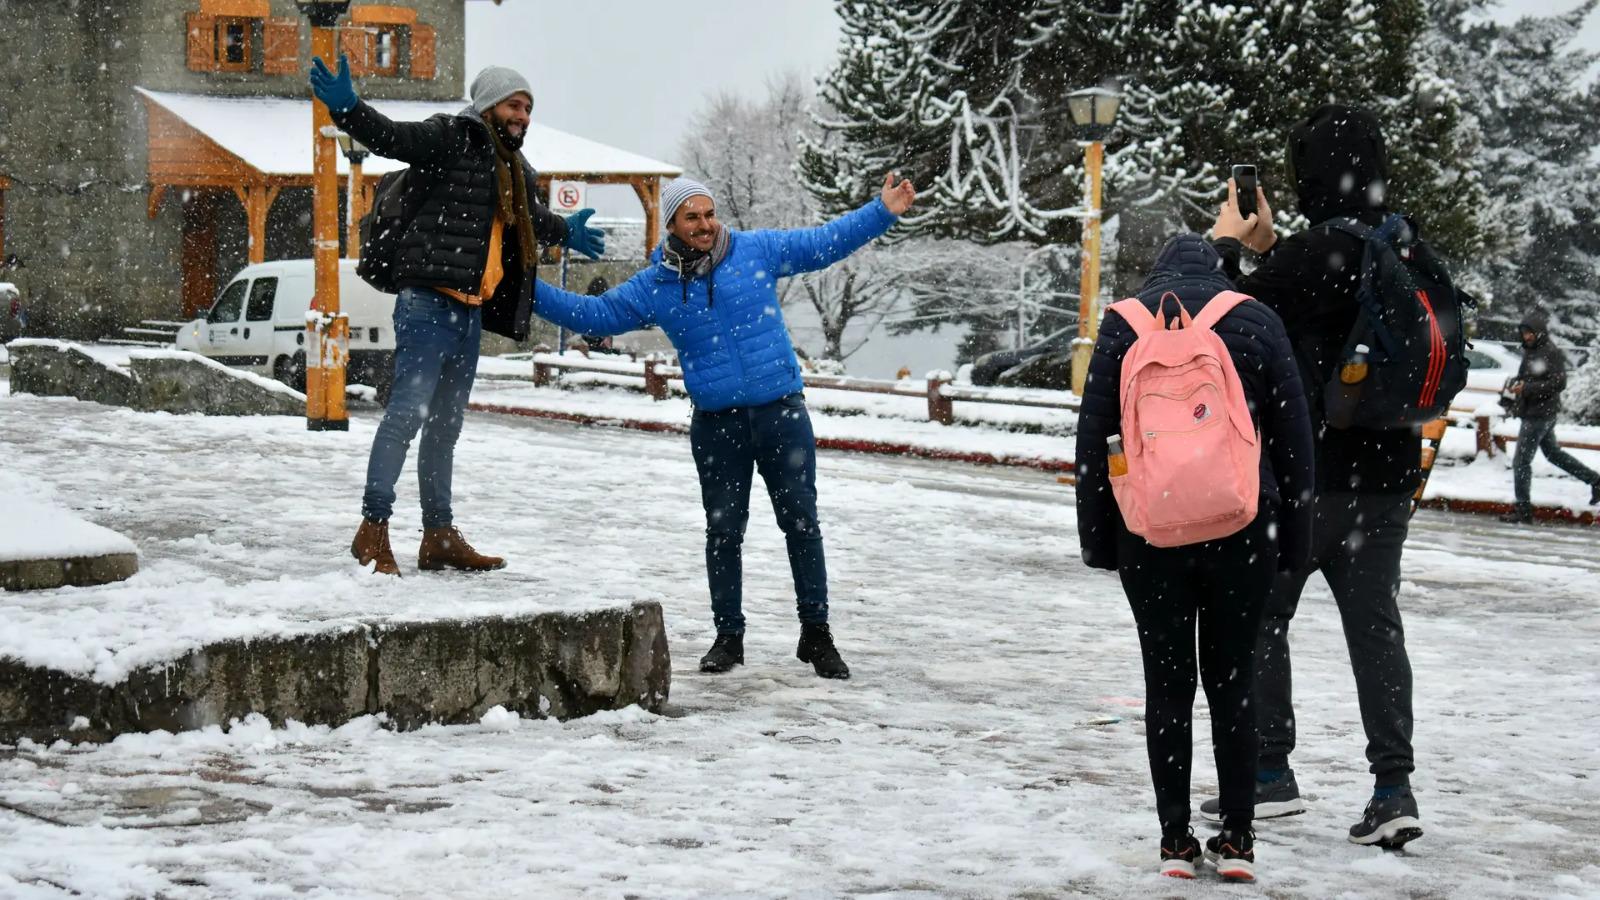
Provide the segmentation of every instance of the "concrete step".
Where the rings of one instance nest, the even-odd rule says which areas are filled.
[[[593,611],[403,623],[373,623],[303,636],[214,643],[171,662],[139,668],[118,684],[99,684],[91,677],[0,659],[0,741],[107,741],[122,733],[200,729],[258,712],[278,725],[290,719],[309,724],[337,725],[364,715],[383,713],[391,726],[405,731],[429,723],[473,723],[496,704],[527,717],[565,719],[636,704],[658,713],[668,700],[671,668],[662,610],[655,601]]]

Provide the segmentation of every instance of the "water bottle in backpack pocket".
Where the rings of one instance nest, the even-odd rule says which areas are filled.
[[[1462,306],[1470,301],[1455,290],[1448,273],[1408,219],[1395,213],[1375,230],[1354,219],[1337,219],[1320,226],[1345,233],[1362,241],[1363,256],[1356,298],[1359,305],[1356,321],[1332,374],[1324,383],[1322,398],[1326,422],[1333,428],[1395,429],[1424,424],[1445,415],[1453,398],[1465,386],[1467,369]]]
[[[1128,529],[1158,547],[1174,547],[1222,538],[1237,532],[1255,520],[1260,492],[1260,444],[1233,360],[1213,327],[1230,309],[1249,298],[1232,291],[1218,293],[1194,319],[1178,304],[1177,328],[1169,331],[1161,313],[1153,314],[1137,299],[1124,300],[1109,307],[1128,322],[1138,336],[1123,360],[1120,383],[1121,411],[1121,447],[1126,474],[1112,474],[1111,487]]]

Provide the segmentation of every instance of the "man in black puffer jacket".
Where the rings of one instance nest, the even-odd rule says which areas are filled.
[[[1230,310],[1214,327],[1231,356],[1263,446],[1260,462],[1260,497],[1256,520],[1228,538],[1160,549],[1128,531],[1110,485],[1106,438],[1121,432],[1121,368],[1137,335],[1118,313],[1106,316],[1090,362],[1078,424],[1076,451],[1078,524],[1083,557],[1088,566],[1118,570],[1138,626],[1146,684],[1146,736],[1162,834],[1162,871],[1167,874],[1190,873],[1199,845],[1189,833],[1192,710],[1196,683],[1196,623],[1199,627],[1199,668],[1209,705],[1223,806],[1224,832],[1211,841],[1230,867],[1253,867],[1251,841],[1258,734],[1250,696],[1257,625],[1277,573],[1305,567],[1311,534],[1310,505],[1313,488],[1311,424],[1294,355],[1278,316],[1260,302],[1246,301]],[[1164,248],[1137,299],[1154,312],[1169,292],[1194,316],[1219,292],[1233,290],[1215,250],[1199,235],[1174,236]],[[1178,315],[1170,298],[1162,308],[1168,316]]]
[[[1535,308],[1520,323],[1519,336],[1525,352],[1518,373],[1508,388],[1515,398],[1514,413],[1522,419],[1513,461],[1515,508],[1501,520],[1513,523],[1528,523],[1533,521],[1531,499],[1532,467],[1535,454],[1541,450],[1554,465],[1591,486],[1590,504],[1600,504],[1600,475],[1563,450],[1555,436],[1554,429],[1567,379],[1567,363],[1565,355],[1549,333],[1549,313]]]
[[[396,348],[393,389],[370,452],[360,526],[350,549],[357,560],[381,573],[399,575],[386,528],[395,501],[395,489],[411,440],[421,431],[418,464],[423,533],[418,568],[481,571],[504,567],[504,559],[478,553],[454,526],[451,499],[453,456],[476,371],[481,335],[485,328],[522,341],[528,335],[539,243],[562,244],[596,258],[603,250],[603,234],[584,223],[594,210],[582,210],[566,221],[552,213],[535,197],[536,174],[519,151],[530,121],[534,94],[524,77],[509,69],[489,66],[471,84],[471,105],[456,115],[436,115],[422,122],[394,122],[357,98],[344,56],[335,75],[317,58],[310,74],[311,86],[338,126],[379,155],[408,162],[407,189],[426,192],[399,243],[393,269],[400,290],[394,315]]]
[[[1256,706],[1262,739],[1256,815],[1262,819],[1304,811],[1288,756],[1296,746],[1287,631],[1307,579],[1321,570],[1337,602],[1351,656],[1375,791],[1360,821],[1349,830],[1352,842],[1394,847],[1421,835],[1419,816],[1408,783],[1414,764],[1412,745],[1412,677],[1398,605],[1401,553],[1408,530],[1411,497],[1420,483],[1420,435],[1414,430],[1330,429],[1318,399],[1356,322],[1363,244],[1344,232],[1319,226],[1278,241],[1263,191],[1257,195],[1258,214],[1242,220],[1231,194],[1214,227],[1215,244],[1239,290],[1260,300],[1281,316],[1298,358],[1315,420],[1317,484],[1310,565],[1280,578],[1262,621],[1257,660]],[[1316,226],[1336,217],[1352,217],[1374,227],[1385,219],[1384,191],[1388,176],[1386,149],[1377,119],[1364,109],[1327,104],[1291,130],[1287,155],[1302,213]],[[1263,255],[1253,272],[1240,276],[1242,245]],[[1216,815],[1216,800],[1202,805],[1202,813]]]

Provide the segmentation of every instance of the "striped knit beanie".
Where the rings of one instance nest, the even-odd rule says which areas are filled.
[[[714,198],[708,188],[701,183],[692,179],[681,177],[668,182],[662,193],[662,223],[670,224],[679,207],[692,196],[704,196],[714,202]]]

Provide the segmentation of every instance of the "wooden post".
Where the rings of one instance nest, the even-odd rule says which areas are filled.
[[[1495,455],[1495,444],[1492,429],[1492,417],[1488,415],[1478,415],[1475,419],[1477,452],[1491,458]]]
[[[655,175],[631,180],[631,184],[645,212],[644,258],[649,259],[651,253],[661,239],[660,235],[663,225],[660,219],[660,195],[661,189],[660,178]]]
[[[653,359],[647,359],[644,364],[644,371],[645,389],[648,395],[655,401],[663,401],[669,398],[668,384],[666,377],[658,372],[659,360]]]
[[[265,261],[267,212],[270,205],[270,199],[267,186],[263,184],[252,184],[233,188],[246,211],[248,238],[247,254],[249,263],[253,264]]]
[[[308,430],[348,430],[348,416],[345,404],[346,358],[348,351],[348,319],[340,311],[339,284],[339,257],[336,152],[330,112],[320,100],[313,99],[312,139],[314,152],[313,179],[313,250],[315,286],[313,309],[321,315],[308,320],[306,373],[307,421]],[[337,59],[335,29],[312,23],[312,53],[327,61]]]
[[[545,363],[536,360],[533,365],[533,384],[537,387],[544,387],[549,385],[553,380],[553,367]]]
[[[937,375],[930,375],[927,384],[927,403],[929,420],[946,426],[954,424],[953,401],[942,393],[942,388],[950,383],[950,379],[942,373]]]
[[[347,258],[360,258],[360,244],[359,221],[365,212],[364,189],[365,183],[362,174],[362,164],[358,162],[351,162],[347,190],[347,219],[346,254]]]
[[[1083,252],[1081,266],[1078,338],[1073,342],[1071,385],[1074,395],[1082,396],[1089,362],[1098,331],[1097,310],[1101,245],[1101,218],[1103,143],[1094,140],[1085,147],[1085,168],[1086,174],[1085,197],[1086,218],[1083,227]]]

